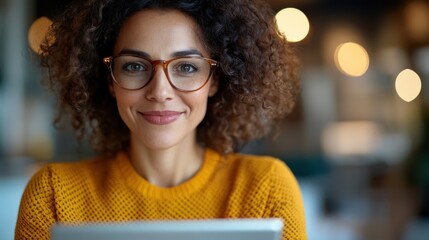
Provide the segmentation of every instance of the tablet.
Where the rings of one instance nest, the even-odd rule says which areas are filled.
[[[160,221],[129,222],[113,224],[102,224],[66,225],[57,224],[52,227],[52,240],[116,240],[221,240],[281,240],[283,224],[282,219],[270,218],[268,219],[224,219],[190,220]]]

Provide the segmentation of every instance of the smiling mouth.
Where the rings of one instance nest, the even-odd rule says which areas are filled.
[[[140,114],[143,118],[144,119],[151,124],[158,125],[164,125],[169,124],[175,121],[179,118],[182,113],[183,112],[171,111],[149,111],[145,112],[139,112]]]

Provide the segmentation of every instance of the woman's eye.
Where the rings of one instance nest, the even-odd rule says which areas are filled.
[[[123,69],[128,72],[135,72],[148,71],[148,68],[145,66],[139,63],[128,63],[123,66]]]
[[[178,71],[182,73],[193,73],[199,70],[198,69],[196,66],[195,66],[191,64],[185,63],[184,64],[180,64],[177,68]]]

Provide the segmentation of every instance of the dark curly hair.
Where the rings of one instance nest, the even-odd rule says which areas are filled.
[[[93,148],[102,154],[111,155],[128,147],[130,132],[120,117],[115,100],[109,92],[109,73],[102,61],[103,57],[112,55],[113,47],[122,24],[126,19],[138,11],[146,8],[163,9],[176,9],[192,17],[202,29],[204,41],[213,58],[221,63],[215,74],[218,81],[218,91],[213,97],[209,98],[206,116],[197,128],[198,141],[202,144],[223,153],[236,151],[250,140],[261,137],[269,133],[273,124],[283,118],[293,107],[299,86],[298,75],[298,61],[291,47],[279,33],[275,21],[274,14],[270,6],[258,0],[134,0],[130,1],[116,0],[88,0],[77,2],[69,7],[53,24],[44,44],[42,44],[42,66],[47,68],[48,78],[44,81],[59,97],[59,111],[55,122],[59,122],[62,116],[70,117],[72,125],[80,138],[88,136]]]

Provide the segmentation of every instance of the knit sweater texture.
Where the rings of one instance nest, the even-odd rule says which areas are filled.
[[[221,155],[210,149],[206,149],[204,163],[198,172],[189,180],[175,187],[163,188],[153,185],[143,178],[135,171],[126,154],[120,153],[113,159],[96,158],[73,163],[60,163],[48,164],[35,174],[27,185],[21,201],[15,233],[15,239],[50,239],[50,228],[54,223],[75,224],[90,222],[104,223],[146,220],[201,219],[224,218],[265,218],[276,217],[284,219],[283,239],[306,239],[303,203],[297,181],[287,166],[280,160],[270,157],[236,154]]]

